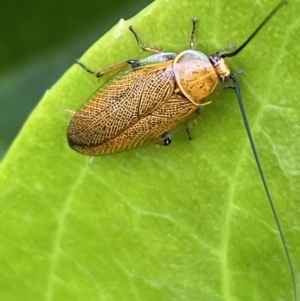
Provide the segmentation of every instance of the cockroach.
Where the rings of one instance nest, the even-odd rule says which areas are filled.
[[[205,98],[213,92],[219,82],[232,82],[224,88],[231,88],[235,91],[246,130],[262,182],[276,223],[289,265],[293,285],[294,299],[297,300],[295,275],[289,251],[286,244],[283,232],[263,171],[250,129],[242,99],[241,92],[235,73],[231,72],[224,59],[238,54],[287,1],[281,1],[269,14],[243,44],[231,53],[228,49],[208,56],[194,49],[194,38],[197,20],[193,18],[190,42],[190,49],[177,54],[172,52],[164,52],[152,47],[144,46],[133,27],[129,27],[139,47],[144,50],[153,54],[143,59],[130,59],[126,61],[96,72],[92,71],[80,61],[76,61],[81,67],[98,78],[108,73],[118,71],[117,75],[110,80],[89,99],[83,105],[73,116],[68,128],[67,135],[69,146],[79,153],[91,156],[110,154],[149,144],[155,143],[167,146],[171,143],[172,139],[170,132],[180,124],[184,124],[197,109],[210,103]]]

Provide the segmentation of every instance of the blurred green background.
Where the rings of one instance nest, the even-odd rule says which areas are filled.
[[[2,158],[28,116],[43,95],[46,90],[50,88],[73,63],[75,58],[79,57],[99,38],[122,18],[129,19],[154,0],[105,0],[97,1],[93,0],[85,1],[76,0],[70,1],[46,0],[42,1],[34,0],[23,1],[22,0],[2,2],[0,6],[1,11],[0,26],[1,45],[0,52],[0,158]]]

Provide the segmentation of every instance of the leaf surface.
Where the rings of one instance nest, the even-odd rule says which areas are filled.
[[[184,131],[175,136],[170,147],[150,146],[109,156],[96,157],[91,164],[88,158],[71,150],[66,143],[66,128],[71,117],[63,109],[76,110],[109,78],[96,79],[75,64],[45,95],[28,120],[1,164],[0,175],[0,246],[1,261],[0,300],[259,300],[293,300],[292,282],[287,261],[274,219],[258,174],[233,91],[220,88],[209,98],[214,102],[206,107],[197,124],[192,127],[194,141],[188,141]],[[297,40],[300,25],[297,13],[300,8],[298,3],[294,2],[282,9],[247,47],[238,56],[227,60],[232,70],[243,70],[243,74],[238,76],[252,131],[290,252],[298,283],[300,265],[299,222],[300,143],[299,132],[300,117],[298,80],[299,60],[292,58],[300,52]],[[144,57],[127,27],[132,24],[145,44],[168,51],[179,52],[188,48],[192,17],[201,19],[196,36],[197,49],[209,54],[231,43],[240,45],[274,6],[276,2],[256,4],[250,1],[236,3],[171,0],[158,0],[128,21],[121,21],[86,52],[80,60],[95,71],[130,58]]]

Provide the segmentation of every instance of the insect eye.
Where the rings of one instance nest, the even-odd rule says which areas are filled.
[[[213,53],[210,57],[210,61],[214,67],[221,62],[222,58],[216,53],[214,55]]]
[[[215,70],[219,78],[222,82],[225,82],[229,80],[230,78],[230,71],[223,58],[217,53],[213,54],[212,54],[209,59]]]

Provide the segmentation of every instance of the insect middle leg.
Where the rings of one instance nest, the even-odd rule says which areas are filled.
[[[142,44],[139,37],[136,32],[131,25],[130,27],[129,25],[129,29],[133,34],[139,47],[144,51],[148,51],[148,52],[156,54],[163,53],[163,51],[159,50],[159,49],[146,46]]]
[[[120,70],[130,65],[133,67],[131,68],[136,68],[140,66],[140,65],[139,61],[134,59],[130,59],[121,63],[109,67],[96,72],[91,70],[87,66],[82,63],[77,59],[74,61],[83,68],[83,69],[97,77],[100,77],[107,73],[113,72],[119,70]]]
[[[189,126],[191,123],[195,122],[198,117],[199,117],[201,113],[201,109],[199,108],[197,108],[194,112],[189,115],[183,122],[182,124],[184,127],[187,134],[189,140],[193,140],[193,136],[191,130]]]

